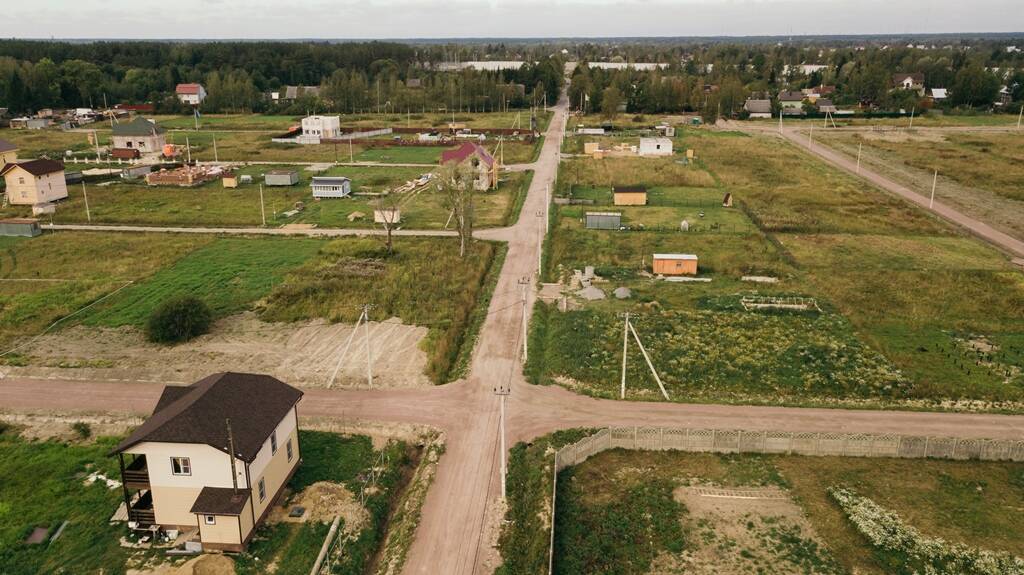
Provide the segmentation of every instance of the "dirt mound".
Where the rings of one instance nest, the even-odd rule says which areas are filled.
[[[357,532],[368,521],[368,514],[360,504],[357,496],[344,485],[330,482],[318,482],[311,485],[298,494],[284,507],[275,507],[268,518],[268,522],[304,522],[313,521],[325,523],[331,523],[337,515],[341,515],[344,521],[343,529],[347,533]],[[297,506],[305,507],[305,513],[301,518],[288,517],[289,510]]]
[[[125,379],[166,383],[189,383],[214,372],[235,371],[267,373],[294,385],[325,386],[337,367],[335,386],[364,386],[367,360],[366,329],[361,326],[345,352],[353,327],[349,324],[332,324],[323,320],[289,323],[262,322],[255,314],[248,312],[219,320],[210,333],[180,345],[164,346],[147,342],[141,330],[129,327],[105,328],[77,326],[40,338],[21,352],[31,358],[29,366],[1,368],[8,375],[73,379],[112,380]],[[404,325],[396,317],[386,321],[369,323],[370,351],[374,366],[374,387],[407,387],[432,385],[424,373],[427,359],[419,344],[428,332],[426,328]]]
[[[192,566],[192,575],[235,575],[234,563],[233,560],[224,555],[210,554],[199,558]]]

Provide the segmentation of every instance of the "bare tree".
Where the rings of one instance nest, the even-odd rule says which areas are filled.
[[[467,245],[472,238],[474,211],[473,201],[475,177],[472,165],[468,160],[458,164],[450,164],[442,167],[438,174],[438,188],[444,195],[444,207],[450,211],[460,239],[460,258],[465,256]]]
[[[397,199],[393,193],[389,193],[379,197],[374,204],[374,220],[381,224],[386,233],[385,238],[386,251],[389,256],[393,253],[393,230],[397,228],[400,222],[401,215]]]

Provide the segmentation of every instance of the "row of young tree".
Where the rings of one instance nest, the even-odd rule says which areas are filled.
[[[375,42],[337,44],[304,42],[213,42],[209,43],[113,42],[78,43],[6,40],[0,42],[0,105],[17,114],[45,108],[98,107],[105,103],[153,103],[162,113],[187,111],[174,97],[175,85],[186,82],[202,83],[210,96],[201,107],[208,112],[265,111],[274,107],[265,94],[288,85],[322,86],[321,95],[287,103],[285,112],[317,109],[326,111],[381,110],[491,110],[522,107],[554,99],[562,84],[562,61],[550,57],[514,70],[498,72],[463,70],[456,73],[440,71],[435,64],[464,55],[439,47],[419,48],[399,43]]]

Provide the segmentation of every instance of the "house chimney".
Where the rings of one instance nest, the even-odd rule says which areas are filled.
[[[226,424],[228,439],[229,452],[231,471],[233,489],[233,493],[237,496],[238,492],[237,475],[235,463],[235,448],[232,430],[229,417],[225,419]]]

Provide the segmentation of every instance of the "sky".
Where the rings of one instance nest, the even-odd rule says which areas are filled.
[[[29,38],[254,39],[385,39],[494,37],[517,38],[659,36],[703,36],[889,34],[965,32],[1024,32],[1024,6],[1020,0],[683,0],[172,0],[1,0],[0,38]]]

